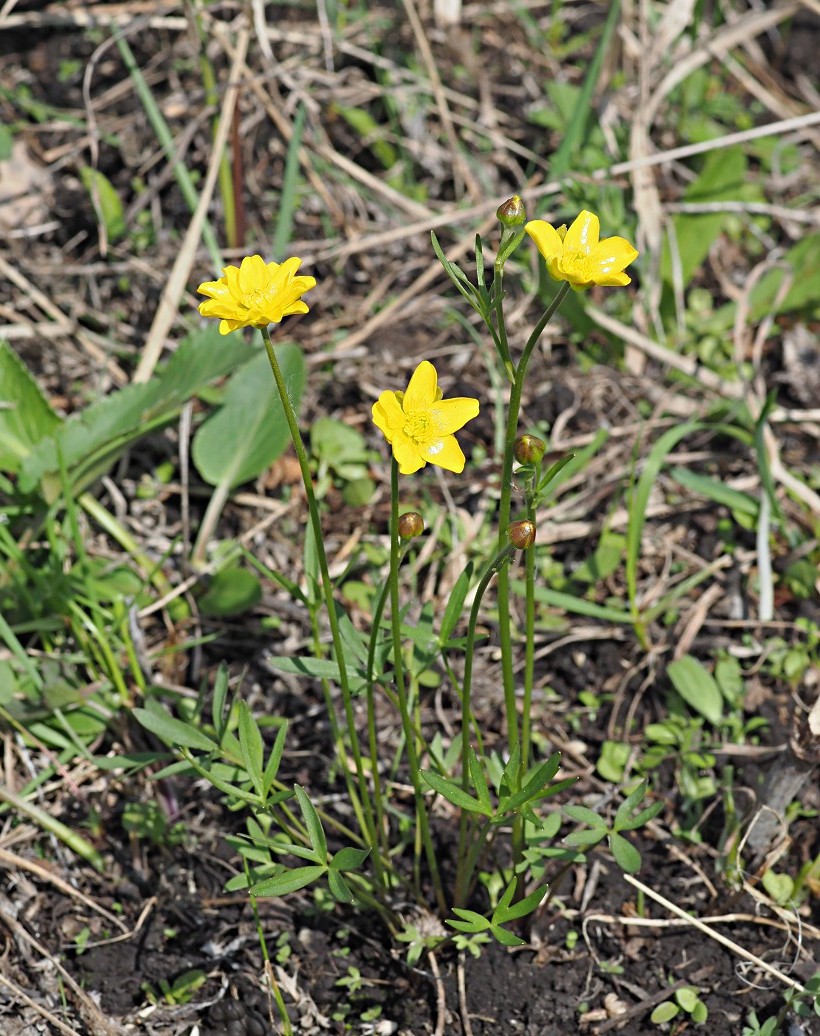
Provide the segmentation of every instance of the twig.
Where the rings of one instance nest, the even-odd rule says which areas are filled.
[[[803,994],[806,990],[801,984],[719,932],[714,931],[706,924],[697,918],[690,915],[673,903],[631,875],[624,874],[624,879],[630,884],[650,898],[659,903],[676,916],[709,937],[744,959],[752,962],[783,983]]]

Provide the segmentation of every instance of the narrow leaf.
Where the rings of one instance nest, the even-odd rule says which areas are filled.
[[[307,794],[302,787],[297,784],[294,789],[307,828],[311,843],[318,856],[324,861],[327,855],[327,845],[321,821],[316,810]]]
[[[208,752],[216,751],[219,747],[212,739],[190,724],[166,714],[138,707],[132,709],[132,713],[139,723],[168,744],[177,747],[186,747]]]
[[[422,779],[447,800],[460,808],[487,816],[491,816],[491,810],[488,812],[479,800],[473,798],[462,789],[460,785],[441,776],[433,771],[421,770]]]
[[[323,866],[315,865],[290,869],[284,873],[264,880],[254,885],[250,889],[251,894],[261,898],[266,897],[283,896],[307,886],[322,876],[327,869]]]

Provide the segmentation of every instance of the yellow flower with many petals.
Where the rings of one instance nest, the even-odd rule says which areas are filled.
[[[640,254],[624,237],[611,237],[599,241],[600,226],[598,216],[584,209],[564,233],[542,220],[531,220],[525,226],[525,230],[533,240],[545,260],[549,274],[553,279],[568,282],[574,290],[580,291],[594,284],[605,286],[623,286],[630,283],[631,278],[622,271]]]
[[[401,474],[410,474],[424,467],[428,462],[457,473],[463,472],[465,459],[454,433],[479,414],[479,404],[476,399],[467,397],[444,399],[438,386],[436,369],[429,361],[422,361],[415,370],[405,391],[383,391],[372,409],[373,420],[391,446]]]
[[[272,323],[280,323],[285,316],[308,312],[308,307],[301,299],[301,295],[316,286],[315,278],[308,276],[295,276],[302,260],[293,256],[280,265],[274,262],[266,263],[260,255],[243,258],[240,267],[226,266],[220,279],[201,284],[197,290],[209,298],[198,306],[202,316],[220,319],[220,333],[225,335],[239,328],[248,326],[262,328]]]

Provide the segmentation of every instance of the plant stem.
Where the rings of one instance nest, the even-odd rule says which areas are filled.
[[[477,623],[481,602],[493,576],[505,568],[505,563],[514,555],[516,548],[507,543],[488,564],[476,589],[469,617],[467,636],[464,653],[465,663],[461,694],[461,767],[462,789],[469,794],[469,757],[471,714],[471,685]],[[464,905],[468,891],[472,870],[467,864],[467,834],[469,819],[466,811],[462,810],[460,818],[454,905],[460,907]]]
[[[301,471],[318,560],[325,603],[333,646],[333,654],[339,670],[339,678],[350,747],[355,765],[361,803],[365,813],[358,818],[369,845],[376,849],[377,841],[371,799],[365,776],[362,755],[355,723],[352,699],[345,658],[322,533],[321,521],[306,452],[294,411],[275,352],[268,327],[261,328],[266,351]],[[350,776],[343,744],[337,742],[336,746],[340,764],[348,785]],[[351,794],[351,800],[355,802],[356,796]]]
[[[446,904],[434,847],[431,839],[427,809],[423,794],[416,742],[416,737],[411,720],[406,687],[402,646],[398,577],[400,542],[398,527],[398,462],[392,457],[391,462],[390,562],[389,581],[390,592],[394,671],[402,728],[405,740],[411,782],[414,792],[418,830],[427,858],[438,906],[443,915],[446,911]]]
[[[518,364],[515,368],[508,409],[505,446],[502,469],[498,544],[500,549],[505,541],[507,527],[510,521],[512,488],[513,451],[517,433],[524,382],[528,363],[533,350],[547,324],[571,289],[567,282],[563,282],[552,301],[536,325],[527,342]],[[508,730],[508,749],[511,754],[519,744],[519,728],[515,697],[509,595],[509,571],[504,568],[499,572],[497,590],[499,635],[506,718]],[[503,312],[499,306],[496,313],[503,326]]]

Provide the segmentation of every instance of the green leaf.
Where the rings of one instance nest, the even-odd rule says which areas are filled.
[[[468,794],[456,783],[447,779],[432,771],[421,769],[420,774],[422,779],[447,800],[460,808],[487,816],[491,816],[492,811],[487,809],[479,800],[475,799]]]
[[[127,229],[123,205],[113,185],[104,174],[97,170],[87,166],[82,166],[79,171],[81,180],[89,194],[98,216],[104,225],[109,243],[115,243],[126,235]]]
[[[699,177],[684,191],[684,200],[691,203],[741,199],[748,196],[746,155],[740,145],[707,153]],[[686,213],[673,217],[674,235],[673,247],[678,250],[684,288],[689,284],[695,271],[701,267],[713,244],[726,224],[729,214],[725,212],[702,214]],[[670,246],[667,242],[662,259],[661,274],[664,280],[671,283],[673,266]]]
[[[132,384],[93,403],[61,424],[39,443],[25,459],[20,470],[19,488],[27,494],[39,487],[49,503],[57,498],[60,488],[57,440],[75,492],[81,491],[107,470],[132,444],[152,431],[175,419],[184,403],[212,381],[235,368],[257,351],[238,335],[220,336],[216,323],[210,325],[185,340],[155,376],[146,384]]]
[[[719,725],[723,717],[723,699],[719,688],[714,678],[699,661],[690,655],[686,655],[670,663],[667,668],[668,675],[675,689],[683,700],[698,713],[715,726]]]
[[[288,728],[288,721],[284,720],[279,728],[264,771],[261,794],[263,799],[267,799],[274,780],[276,778],[284,749],[285,741]]]
[[[262,592],[260,580],[255,574],[245,569],[229,568],[218,571],[212,576],[205,592],[198,600],[201,613],[210,617],[226,617],[241,614],[250,610],[261,600]]]
[[[276,656],[266,659],[266,663],[273,669],[280,672],[338,681],[339,677],[338,664],[328,659],[317,659],[310,656],[289,657],[285,656]]]
[[[225,709],[229,684],[227,667],[223,661],[219,666],[214,683],[211,712],[214,727],[221,741],[227,721],[227,717]]]
[[[745,514],[756,519],[759,511],[759,502],[748,494],[734,489],[717,480],[680,467],[670,469],[669,475],[682,486],[717,503],[725,506],[738,513]]]
[[[327,845],[321,821],[316,810],[307,794],[302,787],[297,784],[294,789],[308,832],[311,844],[318,857],[324,860],[327,854]]]
[[[238,708],[238,722],[239,740],[244,766],[258,794],[263,798],[263,759],[264,749],[262,737],[257,723],[246,703],[240,700],[237,704]]]
[[[492,808],[487,781],[483,768],[472,746],[468,746],[468,756],[469,770],[473,788],[476,793],[484,815],[489,816],[492,814]]]
[[[351,889],[338,870],[330,869],[327,873],[327,878],[329,887],[332,894],[337,901],[343,903],[351,903],[354,897]]]
[[[223,485],[232,488],[258,477],[283,453],[290,440],[289,432],[281,401],[277,393],[266,352],[260,350],[253,359],[234,374],[229,383],[220,409],[201,426],[193,440],[192,455],[201,476],[212,486]],[[296,345],[284,344],[276,347],[276,353],[293,407],[298,410],[305,379],[305,366],[302,352]]]
[[[614,830],[608,837],[609,846],[617,863],[622,870],[629,874],[634,874],[639,871],[641,863],[640,853],[632,844]]]
[[[370,854],[371,849],[358,849],[354,847],[345,847],[335,853],[330,862],[329,866],[331,870],[344,871],[348,871],[356,869],[361,866]]]
[[[43,438],[52,433],[62,422],[48,404],[36,381],[25,365],[7,343],[0,341],[0,469],[16,474],[22,461]]]
[[[569,833],[563,840],[564,844],[574,848],[587,848],[595,845],[602,841],[607,834],[606,828],[594,828],[592,829],[585,829]]]
[[[538,908],[548,888],[547,884],[540,886],[528,895],[517,902],[510,905],[512,893],[510,889],[514,891],[517,879],[514,878],[495,910],[492,919],[494,924],[498,924],[524,917],[528,915]]]
[[[447,644],[458,623],[470,585],[474,566],[470,561],[460,575],[449,596],[442,620],[439,632],[439,643],[443,645]]]
[[[670,429],[659,438],[652,448],[644,464],[643,469],[629,501],[625,574],[629,601],[633,616],[637,617],[637,575],[642,536],[650,494],[655,485],[667,454],[688,434],[699,429],[700,425],[695,422],[688,422]]]
[[[693,1011],[698,1000],[698,996],[697,991],[689,987],[685,987],[675,992],[675,999],[682,1009],[688,1013]]]
[[[534,591],[535,599],[549,606],[558,608],[567,612],[601,620],[605,622],[627,624],[632,621],[628,611],[619,607],[603,606],[574,595],[549,589],[536,584]],[[511,586],[515,593],[524,596],[525,590],[525,584],[523,580],[511,580]]]
[[[564,813],[572,819],[582,823],[585,823],[597,829],[606,830],[607,826],[605,819],[599,814],[588,808],[580,805],[568,805],[564,807]]]
[[[654,1009],[650,1017],[650,1021],[654,1024],[659,1025],[670,1021],[678,1015],[679,1009],[677,1005],[671,1001],[665,1001]]]
[[[307,886],[325,874],[326,867],[318,865],[289,869],[282,874],[264,880],[252,886],[249,890],[251,894],[261,898],[279,896],[284,896]]]
[[[144,727],[156,735],[162,740],[171,745],[198,749],[205,752],[217,751],[218,746],[214,741],[192,725],[169,715],[163,711],[156,711],[137,707],[132,709],[133,716]]]

